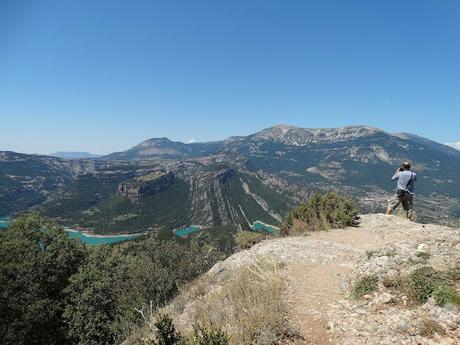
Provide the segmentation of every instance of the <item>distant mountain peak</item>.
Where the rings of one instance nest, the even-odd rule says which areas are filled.
[[[152,138],[145,140],[138,145],[139,146],[143,147],[150,146],[154,146],[168,144],[173,144],[177,142],[175,142],[166,137],[163,137],[159,138]]]
[[[460,141],[453,143],[447,143],[446,145],[458,150],[460,150]]]
[[[166,137],[159,138],[152,138],[145,140],[137,145],[125,151],[119,152],[115,152],[104,157],[106,159],[125,159],[157,157],[181,157],[189,155],[190,151],[189,145],[178,141],[173,141]]]
[[[69,151],[57,151],[59,152],[50,153],[49,156],[58,157],[58,158],[67,159],[73,159],[92,158],[97,158],[101,156],[94,154],[93,154],[89,152]]]
[[[383,130],[369,126],[351,126],[335,128],[306,128],[284,125],[277,125],[266,129],[265,129],[251,136],[257,140],[271,140],[290,145],[300,146],[315,142],[326,142],[347,140],[370,136],[379,133],[385,133]]]
[[[287,131],[294,128],[298,128],[298,127],[290,125],[282,124],[278,124],[270,128],[277,128],[281,130],[286,132]]]
[[[275,139],[283,135],[293,129],[295,129],[298,127],[283,125],[277,125],[264,129],[259,132],[254,134],[255,137],[259,139]]]

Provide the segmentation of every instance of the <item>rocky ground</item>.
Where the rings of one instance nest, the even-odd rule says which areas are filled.
[[[445,271],[460,261],[460,232],[456,229],[435,225],[424,225],[410,222],[400,217],[375,214],[362,216],[360,227],[314,233],[307,236],[282,238],[264,241],[245,251],[240,252],[213,267],[207,275],[216,286],[244,266],[263,256],[275,258],[279,265],[281,274],[286,282],[284,297],[287,313],[286,317],[296,336],[283,341],[288,344],[460,344],[460,314],[458,308],[448,303],[440,308],[431,297],[426,303],[416,303],[411,297],[389,283],[397,277],[406,276],[419,267],[428,265],[439,271]],[[375,276],[378,280],[375,290],[357,298],[352,298],[352,289],[358,279],[365,276]],[[195,301],[184,307],[185,312],[175,316],[176,323],[189,323]],[[206,290],[211,291],[213,287],[207,286]]]
[[[352,232],[354,237],[360,238],[360,232],[365,231],[368,238],[359,249],[366,247],[366,257],[361,257],[353,265],[353,269],[348,278],[348,283],[362,276],[376,275],[379,279],[377,290],[358,299],[350,298],[350,283],[346,289],[344,281],[342,295],[328,306],[325,317],[329,331],[336,343],[351,344],[460,344],[460,313],[456,306],[447,303],[444,307],[437,306],[432,297],[424,304],[412,300],[410,295],[394,287],[393,283],[400,277],[406,277],[420,267],[429,266],[438,271],[445,272],[459,264],[460,256],[460,232],[456,229],[432,225],[423,225],[409,222],[400,218],[381,215],[364,216],[361,228]]]

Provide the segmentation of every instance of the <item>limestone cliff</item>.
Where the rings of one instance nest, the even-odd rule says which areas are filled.
[[[175,180],[175,176],[170,172],[155,172],[147,175],[138,177],[132,180],[121,182],[118,187],[117,191],[117,195],[121,196],[126,197],[134,203],[139,203],[140,198],[151,195],[154,195],[159,192],[165,190],[173,184]]]

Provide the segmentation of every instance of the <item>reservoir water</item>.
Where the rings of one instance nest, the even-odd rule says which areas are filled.
[[[9,224],[9,220],[6,218],[0,218],[0,229],[2,229],[7,228]]]
[[[250,228],[256,231],[262,231],[267,232],[273,234],[278,234],[279,232],[279,228],[268,224],[266,224],[260,221],[254,221]]]
[[[84,243],[91,245],[110,244],[135,238],[137,235],[136,234],[132,235],[121,235],[105,236],[91,235],[75,230],[70,229],[66,229],[67,233],[68,233],[70,238],[75,239],[80,239]],[[6,229],[11,221],[7,218],[0,218],[0,229]]]
[[[175,230],[174,231],[175,235],[181,237],[185,236],[192,233],[198,232],[200,229],[200,227],[198,226],[190,226],[188,227]]]
[[[70,238],[76,239],[80,239],[84,243],[89,245],[110,244],[132,239],[138,235],[124,235],[104,236],[100,236],[88,235],[78,231],[66,229],[68,233]]]

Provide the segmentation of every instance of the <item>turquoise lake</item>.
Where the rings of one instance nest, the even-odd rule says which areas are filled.
[[[175,235],[180,237],[185,236],[192,233],[198,232],[200,229],[200,227],[196,226],[189,226],[191,227],[181,228],[183,229],[178,229],[174,231]]]
[[[0,229],[3,229],[8,227],[9,223],[9,221],[4,218],[0,218]]]
[[[269,225],[259,221],[254,221],[250,228],[256,231],[263,231],[275,234],[279,233],[279,228],[271,225]]]
[[[89,245],[93,245],[110,244],[135,238],[138,235],[130,235],[108,236],[104,237],[94,236],[88,235],[81,232],[76,231],[72,230],[66,230],[70,238],[75,239],[80,239],[84,243]],[[0,218],[0,229],[6,229],[10,222],[7,218]]]
[[[87,235],[83,233],[75,231],[72,231],[68,230],[69,237],[75,239],[79,239],[84,243],[91,245],[110,244],[132,239],[136,237],[136,235],[131,235],[109,236],[102,237]]]

